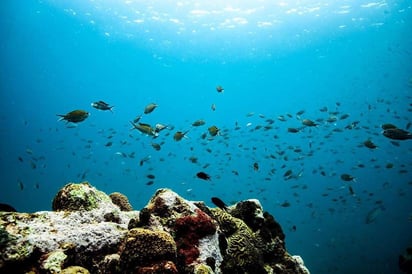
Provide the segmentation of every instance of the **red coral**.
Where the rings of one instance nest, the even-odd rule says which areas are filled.
[[[176,239],[178,253],[184,257],[185,264],[190,264],[199,257],[199,251],[197,247],[199,239],[216,232],[216,226],[211,218],[205,213],[199,209],[195,209],[196,215],[185,216],[177,219],[175,223]]]

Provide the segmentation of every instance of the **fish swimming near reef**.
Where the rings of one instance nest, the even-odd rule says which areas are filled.
[[[208,128],[208,131],[211,136],[215,136],[219,134],[220,131],[218,127],[217,129],[217,127],[213,125],[214,126],[212,126]]]
[[[145,157],[140,160],[139,165],[142,166],[143,166],[143,164],[147,162],[151,159],[151,155],[149,155]]]
[[[90,114],[87,112],[83,110],[74,110],[64,115],[60,114],[57,114],[57,116],[61,117],[59,120],[59,121],[64,120],[68,122],[77,123],[84,121]]]
[[[289,128],[286,130],[290,133],[297,133],[301,130],[298,128]]]
[[[364,141],[363,144],[365,147],[372,149],[376,149],[378,146],[373,143],[369,138],[368,140]]]
[[[165,129],[166,129],[170,128],[166,125],[159,123],[158,122],[155,126],[155,132],[159,133],[161,131]]]
[[[389,123],[384,123],[386,124],[382,124],[381,127],[383,130],[392,129],[396,129],[397,127],[396,125]]]
[[[135,129],[141,132],[150,136],[157,137],[158,135],[158,134],[149,124],[141,123],[137,123],[137,124],[131,121],[130,122],[133,127],[131,128],[134,129]]]
[[[154,149],[158,151],[161,150],[161,145],[157,143],[151,143],[151,145]]]
[[[382,133],[385,137],[396,140],[405,140],[412,139],[412,133],[402,129],[396,128],[386,128]]]
[[[216,88],[216,90],[218,93],[222,93],[224,90],[224,88],[220,85],[219,84]]]
[[[1,203],[0,204],[0,212],[17,212],[17,210],[13,207],[7,204]]]
[[[303,119],[302,122],[303,125],[310,127],[314,127],[318,125],[318,124],[313,121],[309,119]]]
[[[154,103],[151,103],[147,105],[144,110],[144,114],[148,114],[152,112],[153,112],[154,109],[158,107],[158,105]]]
[[[91,106],[99,110],[103,110],[104,111],[108,110],[112,112],[113,112],[112,109],[115,106],[111,106],[105,102],[100,100],[100,101],[95,102],[91,103]]]
[[[373,223],[376,219],[382,212],[383,211],[383,207],[376,207],[368,212],[365,218],[365,223],[368,224]]]
[[[214,204],[221,209],[225,211],[227,211],[227,206],[220,198],[216,197],[212,197],[211,200],[213,204]]]
[[[183,139],[184,138],[188,138],[186,134],[190,131],[188,130],[184,132],[180,131],[178,131],[174,134],[173,138],[175,141],[179,141]]]
[[[133,121],[134,123],[138,123],[142,117],[142,115],[140,115],[136,116],[136,117]]]
[[[343,173],[345,174],[341,174],[341,177],[340,175],[341,180],[348,182],[352,182],[350,181],[356,182],[356,178],[353,176],[349,174]]]
[[[202,172],[199,172],[195,175],[200,179],[205,180],[209,180],[210,182],[211,178],[210,175],[207,174],[207,173],[200,171]]]
[[[202,119],[201,119],[194,121],[192,124],[192,126],[196,126],[194,127],[205,125],[206,122]]]

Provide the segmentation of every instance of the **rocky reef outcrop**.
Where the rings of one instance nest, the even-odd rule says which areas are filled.
[[[198,274],[215,273],[284,273],[305,274],[309,273],[301,258],[287,253],[282,228],[268,212],[264,212],[258,200],[245,200],[224,209],[207,207],[203,202],[187,201],[170,189],[158,189],[144,209],[135,212],[125,196],[118,192],[108,195],[94,188],[88,182],[77,184],[67,184],[57,194],[52,203],[53,211],[45,211],[33,213],[0,212],[0,273],[194,273]]]

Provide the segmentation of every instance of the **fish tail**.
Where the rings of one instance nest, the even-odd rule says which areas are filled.
[[[130,121],[129,122],[131,123],[132,127],[130,130],[137,129],[137,126],[134,122]]]
[[[191,137],[187,136],[187,134],[190,130],[191,129],[187,130],[183,133],[183,138],[189,139]]]
[[[57,120],[60,121],[64,120],[65,115],[63,115],[57,114],[55,115],[61,117]]]

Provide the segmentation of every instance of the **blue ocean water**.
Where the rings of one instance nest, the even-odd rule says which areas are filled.
[[[265,210],[273,214],[285,230],[287,247],[291,254],[301,254],[312,273],[398,273],[397,258],[412,242],[412,140],[396,141],[382,135],[382,124],[389,123],[411,131],[412,95],[412,6],[410,1],[235,1],[206,1],[211,3],[188,1],[123,1],[7,0],[0,3],[0,59],[1,181],[0,202],[10,204],[22,212],[50,210],[53,196],[65,183],[86,181],[108,193],[118,191],[126,194],[136,209],[143,208],[157,188],[169,187],[189,200],[204,200],[211,207],[210,197],[218,196],[229,204],[248,198],[259,198]],[[155,139],[131,129],[130,121],[140,115],[142,123],[168,125]],[[75,125],[58,120],[57,114],[64,114],[79,108],[91,114],[86,120]],[[94,109],[90,104],[100,99],[114,106],[113,112]],[[148,103],[159,105],[151,114],[142,114]],[[187,132],[187,137],[177,142],[172,137],[178,131]],[[195,176],[200,170],[212,176],[209,182]],[[219,136],[210,136],[207,129],[213,125],[219,128]],[[303,118],[317,122],[316,127],[303,127]],[[204,118],[206,125],[194,128],[191,123]],[[372,150],[363,144],[371,140],[378,148]],[[342,180],[341,174],[348,174],[356,178],[351,181]],[[153,142],[162,145],[158,151],[152,147]],[[220,93],[215,90],[219,84],[225,89]],[[298,128],[298,133],[288,132],[288,128]]]

